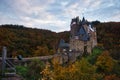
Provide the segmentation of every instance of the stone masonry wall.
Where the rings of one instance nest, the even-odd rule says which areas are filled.
[[[70,42],[70,49],[73,50],[84,52],[84,42],[76,39],[71,39]]]

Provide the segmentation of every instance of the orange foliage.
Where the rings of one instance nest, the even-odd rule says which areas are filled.
[[[105,76],[104,80],[120,80],[120,78],[118,77],[114,74],[112,75]]]

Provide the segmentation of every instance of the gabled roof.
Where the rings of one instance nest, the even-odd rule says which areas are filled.
[[[78,32],[78,35],[82,35],[87,33],[86,32],[83,26],[81,26]]]
[[[81,26],[78,32],[78,36],[81,35],[83,35],[79,38],[84,41],[88,41],[90,37],[86,31],[85,30],[83,26]]]

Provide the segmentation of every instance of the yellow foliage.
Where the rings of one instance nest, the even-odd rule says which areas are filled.
[[[109,52],[108,51],[104,51],[97,59],[96,65],[100,71],[101,70],[103,72],[107,73],[111,72],[114,66],[114,60],[109,56]]]
[[[59,64],[58,64],[56,60],[54,60],[54,64],[52,66],[53,66],[51,70],[50,67],[50,66],[46,65],[46,67],[42,72],[43,76],[43,80],[97,80],[97,79],[102,77],[103,76],[95,73],[96,67],[91,65],[86,61],[88,60],[83,59],[81,60],[76,62],[72,64],[66,66],[62,66]]]
[[[45,46],[39,46],[38,45],[37,50],[34,51],[34,56],[44,56],[49,54],[48,48]]]
[[[41,72],[40,73],[42,76],[43,74],[42,79],[43,80],[53,80],[52,77],[52,71],[50,69],[50,64],[46,64],[45,69]]]

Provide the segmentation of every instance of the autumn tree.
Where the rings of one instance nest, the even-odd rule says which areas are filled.
[[[114,65],[114,59],[113,61],[112,56],[111,58],[108,51],[104,51],[97,59],[96,64],[98,72],[102,72],[106,74],[108,74],[112,72]]]
[[[75,64],[71,64],[69,65],[63,66],[56,62],[58,61],[55,60],[52,66],[52,68],[45,67],[47,68],[42,71],[43,73],[44,79],[47,78],[49,78],[49,80],[98,80],[103,78],[103,75],[99,74],[96,73],[96,67],[91,65],[86,59],[82,58],[81,60],[74,63]]]
[[[105,76],[104,80],[120,80],[120,78],[118,77],[114,74],[112,75]]]
[[[77,71],[76,76],[77,76],[76,80],[97,80],[102,79],[103,75],[99,74],[96,73],[96,67],[90,64],[86,59],[82,58],[81,60],[75,63]]]
[[[38,45],[37,50],[35,50],[33,55],[36,56],[44,56],[49,54],[49,50],[48,50],[47,46],[39,46]]]

